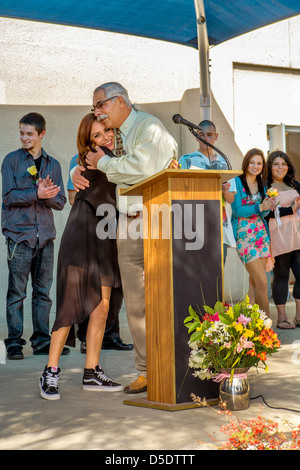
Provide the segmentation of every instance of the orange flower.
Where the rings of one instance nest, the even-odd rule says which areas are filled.
[[[250,349],[250,350],[246,352],[247,355],[256,356],[255,349],[254,348]]]
[[[280,345],[280,341],[279,341],[276,333],[271,329],[265,330],[267,329],[263,330],[259,336],[260,337],[258,337],[262,345],[263,345],[268,348],[272,349],[275,347],[279,347]]]
[[[265,351],[262,352],[257,354],[257,356],[260,360],[264,362],[264,360],[265,362],[267,358],[266,353]]]

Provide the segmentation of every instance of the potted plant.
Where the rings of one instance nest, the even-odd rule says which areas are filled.
[[[190,335],[189,345],[191,349],[189,360],[189,367],[195,369],[194,376],[204,379],[211,379],[220,382],[220,397],[227,402],[228,408],[233,410],[244,409],[249,406],[249,384],[247,378],[247,371],[252,367],[258,368],[261,364],[266,371],[268,367],[266,363],[267,356],[277,352],[280,347],[280,341],[272,328],[272,322],[257,304],[251,305],[247,296],[243,301],[232,305],[218,301],[214,307],[204,306],[204,314],[198,313],[190,306],[189,315],[184,321]]]

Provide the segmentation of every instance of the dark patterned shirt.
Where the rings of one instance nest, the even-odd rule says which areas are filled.
[[[39,200],[37,194],[36,176],[30,174],[27,169],[36,165],[33,156],[23,149],[19,149],[10,153],[4,158],[1,169],[2,175],[2,212],[1,216],[2,232],[6,238],[10,238],[17,243],[26,242],[31,248],[35,247],[38,239],[40,248],[49,240],[55,238],[56,234],[52,209],[57,210],[62,210],[66,202],[60,164],[57,160],[50,156],[42,149],[42,160],[38,177],[44,179],[49,175],[55,185],[60,186],[60,191],[55,198]]]

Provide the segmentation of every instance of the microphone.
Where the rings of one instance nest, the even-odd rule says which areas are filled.
[[[198,126],[186,120],[179,114],[174,114],[172,118],[173,122],[177,124],[181,124],[186,126],[190,128],[201,130],[202,129]]]

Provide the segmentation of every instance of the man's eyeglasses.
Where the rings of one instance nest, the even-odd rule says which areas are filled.
[[[91,109],[91,110],[93,113],[96,109],[101,110],[103,106],[104,103],[110,100],[112,100],[118,97],[119,96],[112,96],[114,97],[110,97],[106,99],[98,101],[95,106],[93,105]]]

